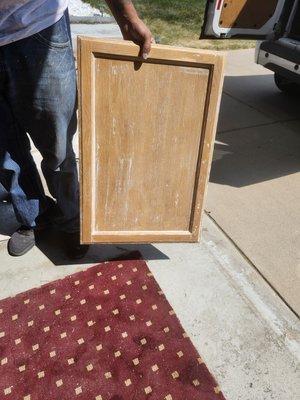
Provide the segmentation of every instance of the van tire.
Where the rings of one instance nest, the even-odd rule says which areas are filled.
[[[274,76],[274,80],[277,87],[283,92],[291,95],[295,95],[300,93],[300,85],[277,73],[275,73]]]

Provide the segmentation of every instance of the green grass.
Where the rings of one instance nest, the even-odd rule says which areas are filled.
[[[199,40],[199,36],[203,20],[206,0],[132,0],[139,14],[149,27],[158,42],[164,44],[201,48],[214,49],[233,49],[254,47],[255,41],[243,40]],[[108,13],[108,8],[104,0],[85,0],[97,8],[107,11]]]

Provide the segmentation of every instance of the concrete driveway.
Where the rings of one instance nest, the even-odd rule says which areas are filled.
[[[300,311],[300,138],[300,99],[290,97],[280,92],[275,86],[272,73],[254,63],[254,50],[229,51],[219,125],[206,206],[206,211],[217,223],[287,304],[299,315]]]

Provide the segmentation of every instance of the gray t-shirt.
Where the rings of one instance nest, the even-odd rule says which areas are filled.
[[[5,45],[32,35],[50,26],[59,20],[62,16],[68,5],[68,0],[0,0],[0,46]]]

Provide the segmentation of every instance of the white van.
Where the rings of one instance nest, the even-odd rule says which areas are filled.
[[[220,39],[233,38],[251,38],[261,39],[257,42],[256,53],[256,62],[273,71],[274,71],[275,82],[279,89],[286,92],[295,94],[300,92],[300,0],[208,0],[207,2],[204,23],[201,34],[201,38],[216,38]]]

